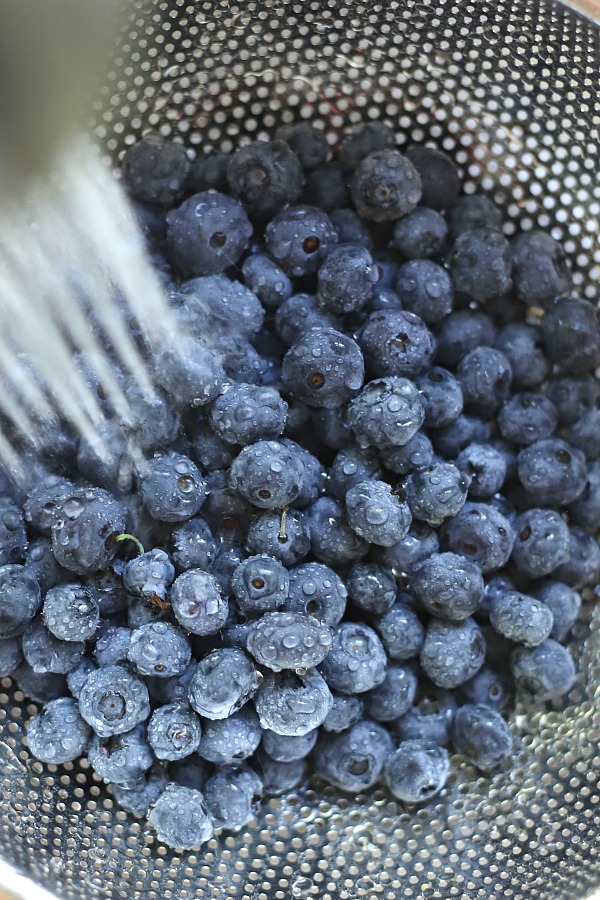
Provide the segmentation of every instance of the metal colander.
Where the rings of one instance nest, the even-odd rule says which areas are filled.
[[[111,163],[148,128],[175,137],[200,154],[272,135],[278,124],[306,119],[323,126],[333,143],[348,126],[380,119],[395,129],[399,147],[425,142],[445,149],[461,167],[467,191],[483,190],[504,208],[507,233],[540,227],[565,246],[578,292],[591,299],[597,298],[600,263],[599,121],[600,27],[552,0],[345,0],[246,0],[238,5],[225,0],[165,0],[153,3],[130,2],[128,25],[91,124]],[[151,828],[121,811],[86,761],[54,768],[31,760],[23,741],[23,724],[37,709],[5,678],[0,685],[0,853],[7,863],[61,898],[185,900],[222,897],[243,900],[394,898],[584,898],[600,884],[600,610],[587,600],[571,646],[580,674],[565,702],[551,709],[519,706],[511,718],[516,750],[512,761],[489,779],[456,757],[448,787],[432,805],[412,812],[380,789],[350,798],[314,779],[308,787],[282,799],[268,799],[244,834],[216,837],[199,852],[178,855],[158,843]]]

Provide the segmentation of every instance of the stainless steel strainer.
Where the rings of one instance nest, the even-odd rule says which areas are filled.
[[[484,190],[504,208],[508,232],[540,226],[562,241],[572,264],[576,289],[594,301],[600,277],[600,103],[600,27],[553,0],[297,0],[246,0],[238,5],[225,0],[163,0],[153,3],[131,2],[128,26],[91,124],[111,163],[148,128],[174,136],[199,153],[231,149],[244,142],[270,135],[279,123],[308,119],[324,126],[333,144],[344,128],[375,118],[395,128],[399,147],[427,141],[450,152],[463,171],[467,190]],[[410,812],[379,789],[357,797],[344,796],[315,779],[305,790],[265,803],[256,821],[241,835],[213,839],[201,852],[178,856],[156,842],[153,831],[116,808],[110,793],[84,761],[57,768],[31,761],[23,742],[23,724],[36,709],[5,678],[0,687],[0,854],[9,864],[61,898],[184,900],[221,897],[248,900],[395,898],[585,898],[600,882],[600,610],[588,599],[571,644],[580,675],[565,703],[550,710],[519,706],[511,720],[517,748],[511,763],[489,780],[456,758],[449,787],[432,806]]]

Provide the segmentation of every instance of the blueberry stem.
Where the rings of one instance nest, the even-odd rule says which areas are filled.
[[[140,540],[135,536],[131,534],[126,533],[122,533],[114,538],[115,541],[120,542],[125,540],[129,540],[133,541],[136,545],[139,551],[139,555],[143,555],[145,551],[143,546]]]

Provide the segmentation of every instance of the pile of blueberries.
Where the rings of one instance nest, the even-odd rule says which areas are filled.
[[[26,726],[29,750],[42,763],[63,764],[85,755],[123,809],[148,819],[161,841],[178,849],[197,848],[219,829],[238,831],[251,821],[260,796],[290,792],[312,772],[353,796],[379,783],[405,804],[422,804],[442,792],[449,776],[450,749],[486,773],[509,761],[514,741],[504,717],[516,698],[541,705],[565,696],[576,680],[566,643],[585,597],[600,581],[600,382],[600,330],[594,305],[573,295],[563,251],[551,236],[534,230],[505,238],[499,209],[483,195],[464,193],[455,164],[440,150],[417,145],[399,153],[392,130],[375,121],[346,134],[333,157],[324,132],[305,124],[281,127],[273,139],[191,160],[182,146],[151,134],[127,149],[122,175],[177,325],[177,336],[152,347],[134,320],[130,328],[158,386],[152,398],[111,362],[133,415],[130,424],[112,422],[103,438],[108,454],[50,422],[32,468],[36,476],[26,497],[6,478],[0,503],[0,675],[14,677],[23,693],[44,705]],[[87,360],[78,366],[106,405]]]

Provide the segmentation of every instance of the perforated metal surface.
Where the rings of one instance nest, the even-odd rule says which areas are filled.
[[[581,293],[595,299],[600,272],[599,104],[599,28],[554,3],[530,0],[389,2],[378,4],[317,0],[301,3],[250,2],[239,4],[183,1],[153,4],[149,12],[133,3],[131,24],[93,122],[111,159],[149,127],[174,135],[199,152],[232,148],[241,142],[269,135],[279,123],[306,118],[325,126],[333,144],[347,126],[376,117],[396,128],[399,146],[427,140],[451,152],[463,170],[469,190],[484,189],[506,209],[507,229],[542,227],[564,242]],[[580,676],[565,705],[554,710],[519,708],[511,720],[517,749],[512,763],[489,780],[456,759],[450,786],[434,805],[411,814],[379,790],[357,798],[346,797],[316,782],[300,794],[267,803],[244,835],[213,840],[202,853],[178,856],[157,844],[149,828],[114,808],[109,792],[84,763],[55,769],[30,761],[22,742],[22,725],[35,710],[5,679],[0,694],[0,854],[63,898],[243,898],[247,900],[378,897],[385,898],[582,898],[600,883],[600,611],[588,602],[572,643]]]

